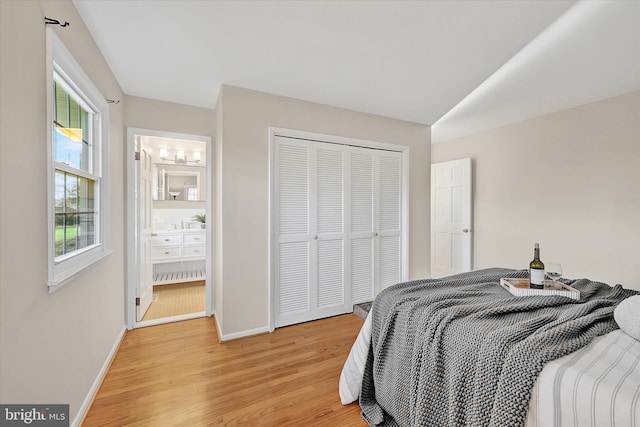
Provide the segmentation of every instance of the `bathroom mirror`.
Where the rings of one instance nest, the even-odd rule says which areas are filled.
[[[159,164],[157,167],[157,178],[156,191],[154,191],[155,200],[182,201],[203,201],[205,192],[204,185],[205,168],[181,166],[170,166]]]

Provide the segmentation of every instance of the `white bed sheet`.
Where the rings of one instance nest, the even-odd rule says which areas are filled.
[[[640,342],[618,329],[596,339],[589,345],[575,352],[548,363],[541,372],[534,386],[527,416],[527,427],[580,426],[640,427]]]
[[[605,427],[640,427],[640,342],[620,330],[615,331],[597,338],[589,345],[575,352],[546,364],[533,387],[525,426],[530,427],[590,426]],[[343,404],[350,404],[358,399],[371,338],[371,320],[368,315],[341,372],[339,387],[340,398]]]

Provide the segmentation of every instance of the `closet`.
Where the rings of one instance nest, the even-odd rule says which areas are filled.
[[[283,326],[350,312],[353,304],[372,300],[380,290],[403,280],[403,152],[283,136],[274,136],[272,177],[273,247],[272,260],[273,264],[275,327]]]

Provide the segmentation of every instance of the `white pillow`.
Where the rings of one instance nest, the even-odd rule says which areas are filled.
[[[618,305],[614,311],[614,318],[622,331],[639,341],[640,341],[640,295],[635,295],[624,300]]]

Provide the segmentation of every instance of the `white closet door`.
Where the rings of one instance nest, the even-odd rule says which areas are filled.
[[[350,272],[352,304],[356,304],[373,300],[375,283],[374,254],[375,241],[374,218],[374,157],[371,150],[367,149],[354,148],[351,153],[350,163],[351,167],[350,174]]]
[[[277,285],[278,311],[276,326],[282,326],[349,312],[345,287],[345,239],[344,190],[345,152],[344,147],[307,141],[294,140],[278,137],[276,141],[279,227],[279,264],[276,281]]]
[[[351,148],[350,191],[350,251],[352,299],[353,304],[373,300],[379,291],[402,280],[401,232],[402,204],[402,153],[360,148]]]
[[[274,222],[276,241],[274,250],[275,308],[274,325],[278,327],[350,312],[353,304],[373,300],[379,291],[402,280],[402,153],[276,136],[274,151]]]
[[[376,294],[384,288],[402,281],[402,245],[402,157],[400,153],[393,152],[377,151],[377,179],[378,188],[376,192],[378,199],[376,204],[377,210],[377,239],[376,262],[378,269],[378,278],[375,290]]]
[[[275,256],[275,277],[276,281],[275,296],[276,326],[283,326],[287,319],[295,318],[309,311],[311,298],[309,266],[310,258],[310,215],[309,204],[310,176],[310,160],[311,152],[309,144],[297,143],[289,143],[281,141],[275,146],[274,191],[274,199],[277,205],[277,214],[276,231],[278,238]]]
[[[315,198],[316,223],[314,239],[316,243],[316,281],[317,293],[316,318],[329,316],[344,313],[346,304],[345,285],[345,239],[344,188],[345,152],[342,146],[336,147],[330,144],[316,143],[315,148],[315,174],[316,179]]]

